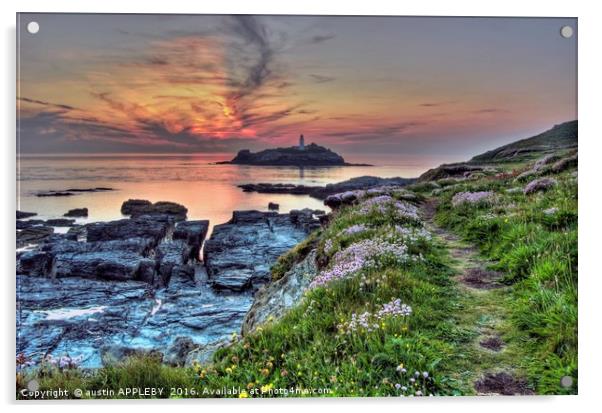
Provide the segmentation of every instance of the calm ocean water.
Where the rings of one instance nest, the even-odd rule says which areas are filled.
[[[387,177],[414,177],[432,167],[454,159],[409,157],[351,159],[352,162],[372,163],[374,167],[340,167],[320,168],[266,167],[231,165],[216,165],[211,163],[232,158],[227,154],[215,155],[125,155],[99,156],[22,156],[17,159],[17,210],[37,212],[41,218],[56,218],[73,208],[85,207],[89,208],[89,217],[79,223],[122,218],[120,207],[123,201],[131,198],[146,199],[154,202],[163,200],[181,203],[189,209],[189,219],[209,219],[212,226],[229,220],[233,210],[255,209],[266,210],[269,201],[280,203],[280,212],[303,208],[325,209],[321,201],[305,196],[247,193],[243,192],[236,186],[243,183],[288,183],[310,185],[322,185],[364,175]],[[116,190],[108,192],[85,193],[69,197],[36,197],[35,193],[42,191],[93,187],[110,187]]]

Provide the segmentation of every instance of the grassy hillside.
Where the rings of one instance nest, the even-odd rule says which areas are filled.
[[[469,162],[485,163],[490,162],[510,162],[527,160],[548,153],[564,149],[577,148],[578,125],[578,121],[575,120],[556,125],[551,129],[537,135],[526,139],[519,140],[474,157]]]
[[[292,395],[273,393],[278,389],[303,388],[317,391],[299,396],[383,396],[466,395],[479,393],[487,372],[510,372],[522,386],[521,394],[577,393],[577,385],[563,389],[559,384],[562,376],[577,377],[577,187],[575,159],[558,167],[549,163],[528,174],[534,164],[492,164],[488,172],[466,179],[446,179],[418,184],[407,189],[371,190],[358,202],[335,211],[328,227],[312,234],[312,240],[283,257],[273,269],[276,279],[316,245],[320,271],[300,303],[280,319],[271,321],[244,337],[234,337],[232,345],[217,352],[211,365],[183,368],[167,367],[154,358],[136,358],[92,372],[47,367],[17,375],[18,389],[35,376],[42,388],[117,389],[122,386],[180,388],[188,389],[182,394],[163,394],[172,397],[268,397]],[[490,289],[476,289],[461,281],[463,250],[475,249],[468,258],[485,263],[492,274],[498,274]],[[502,352],[487,351],[478,345],[485,328],[494,329],[504,344]],[[216,394],[211,392],[232,388],[241,389],[233,394]],[[550,178],[533,191],[532,180]]]

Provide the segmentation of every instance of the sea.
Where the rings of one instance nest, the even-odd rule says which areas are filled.
[[[220,164],[215,162],[231,159],[232,154],[193,154],[187,155],[161,154],[112,154],[105,155],[22,155],[17,157],[17,210],[37,213],[36,219],[61,218],[69,209],[87,207],[89,211],[88,218],[76,220],[81,224],[88,222],[105,221],[123,218],[120,209],[123,202],[129,199],[146,199],[152,201],[170,201],[180,203],[188,208],[188,219],[208,219],[211,226],[229,221],[234,210],[267,210],[269,201],[278,203],[283,214],[293,209],[307,208],[327,210],[322,201],[303,195],[245,193],[237,185],[248,183],[284,183],[310,185],[325,185],[364,175],[383,177],[416,177],[428,169],[457,159],[442,157],[408,155],[357,157],[348,161],[356,163],[368,163],[375,166],[318,167],[255,166]],[[113,191],[83,192],[69,197],[38,197],[39,192],[60,191],[74,188],[83,189],[109,186]]]

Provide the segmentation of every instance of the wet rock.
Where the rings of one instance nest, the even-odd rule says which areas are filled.
[[[206,241],[204,249],[204,259],[211,283],[217,289],[240,291],[257,287],[270,280],[270,268],[279,256],[286,252],[306,237],[308,225],[300,224],[301,215],[278,214],[274,212],[246,211],[235,211],[232,218],[228,223],[215,226],[211,237]]]
[[[55,190],[41,191],[35,194],[39,197],[65,197],[77,195],[81,193],[94,192],[102,192],[115,190],[113,188],[103,187],[96,187],[94,188],[71,188],[64,190]]]
[[[544,177],[545,178],[539,178],[532,181],[527,184],[523,190],[523,193],[526,195],[532,194],[541,191],[546,191],[558,184],[556,180],[557,179]]]
[[[268,209],[271,211],[275,211],[279,210],[279,204],[271,202],[269,202],[268,205]]]
[[[362,176],[324,186],[310,186],[278,183],[276,184],[265,183],[253,184],[244,184],[238,186],[245,192],[272,193],[280,193],[299,195],[308,195],[315,198],[323,200],[330,195],[337,194],[345,192],[382,186],[404,186],[415,182],[415,178],[403,178],[399,177],[391,178],[384,178],[369,176]]]
[[[316,261],[316,251],[312,250],[304,259],[297,263],[279,279],[260,288],[255,295],[253,305],[246,315],[242,327],[241,332],[244,336],[252,331],[258,326],[270,319],[278,319],[289,309],[298,303],[301,299],[303,294],[318,271]]]
[[[49,226],[62,227],[69,227],[75,224],[75,220],[71,219],[58,218],[60,219],[49,219],[45,221],[45,224]]]
[[[45,226],[41,226],[33,226],[16,232],[16,236],[17,246],[20,247],[24,246],[28,244],[36,244],[42,241],[50,236],[54,233],[54,228]]]
[[[37,215],[37,213],[31,212],[26,212],[17,210],[16,213],[16,219],[23,219],[35,216]]]
[[[154,217],[142,216],[135,218],[89,224],[86,226],[88,242],[101,241],[107,241],[120,239],[122,240],[132,238],[152,238],[156,244],[166,235],[168,229],[171,225],[170,221],[168,217]]]
[[[197,220],[195,221],[186,221],[178,223],[173,233],[173,239],[175,240],[180,239],[185,241],[190,248],[190,258],[192,259],[199,260],[200,250],[207,234],[209,226],[209,220]]]
[[[88,215],[88,208],[76,208],[70,210],[66,213],[63,215],[66,217],[87,217]]]
[[[150,201],[142,200],[134,200],[130,199],[122,204],[121,211],[124,215],[129,215],[133,218],[145,215],[165,215],[174,217],[175,220],[186,220],[187,208],[182,205],[173,202],[161,201],[151,204]]]
[[[159,265],[158,270],[159,280],[155,280],[161,285],[167,285],[172,276],[179,273],[186,274],[190,272],[184,267],[190,256],[190,247],[184,240],[174,240],[162,243],[156,248],[156,254]]]
[[[43,225],[45,221],[36,219],[32,219],[30,220],[17,220],[16,223],[16,229],[22,229],[29,228],[35,226]]]

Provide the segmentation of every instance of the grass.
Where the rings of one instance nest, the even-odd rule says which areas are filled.
[[[469,205],[454,208],[451,204],[452,192],[443,195],[436,216],[437,222],[461,235],[466,240],[477,245],[484,257],[493,261],[492,268],[505,274],[502,281],[510,287],[510,297],[506,305],[511,326],[510,335],[521,342],[525,356],[520,362],[527,374],[527,378],[538,394],[576,393],[577,388],[563,389],[558,385],[563,376],[577,377],[577,183],[569,171],[557,176],[558,186],[543,193],[526,196],[520,192],[508,193],[504,190],[517,185],[512,179],[486,179],[464,184],[453,192],[494,190],[498,197],[495,205]],[[543,212],[551,208],[557,208],[556,212]]]
[[[562,375],[577,377],[577,184],[568,171],[558,176],[559,184],[548,192],[525,196],[522,192],[508,193],[506,189],[521,185],[514,182],[515,173],[484,176],[475,180],[414,185],[413,190],[426,195],[437,191],[439,202],[435,218],[437,223],[462,236],[464,242],[477,245],[483,258],[491,261],[493,268],[503,273],[506,288],[481,294],[470,293],[453,279],[462,265],[449,256],[450,244],[435,238],[396,236],[395,226],[418,230],[423,227],[421,222],[396,215],[395,210],[360,212],[360,206],[346,207],[334,213],[327,227],[315,233],[277,261],[272,270],[273,280],[278,279],[315,247],[321,271],[331,268],[338,252],[367,239],[404,244],[411,259],[403,261],[384,253],[348,277],[306,291],[301,302],[279,319],[268,323],[216,352],[211,364],[181,368],[169,367],[152,357],[130,358],[119,364],[92,371],[44,367],[17,375],[17,390],[24,388],[29,380],[36,377],[42,390],[61,388],[89,391],[130,387],[161,387],[165,392],[154,397],[391,396],[420,394],[449,395],[474,395],[474,382],[482,372],[509,365],[527,377],[530,385],[539,394],[575,393],[576,388],[562,390],[558,384]],[[381,306],[397,298],[413,308],[408,317],[383,317],[370,331],[360,328],[350,334],[345,333],[353,314],[376,313]],[[453,207],[450,200],[457,191],[495,191],[496,203]],[[496,356],[477,347],[480,335],[495,328],[503,337],[508,349]],[[309,393],[276,393],[290,388],[307,389]],[[363,231],[345,232],[351,226],[363,226]],[[559,209],[553,215],[542,212],[551,207]],[[109,395],[103,397],[129,397],[125,395]]]

